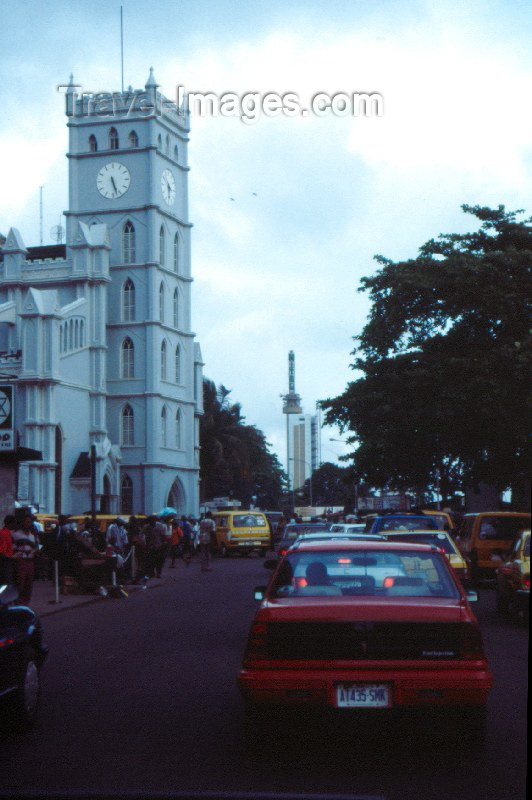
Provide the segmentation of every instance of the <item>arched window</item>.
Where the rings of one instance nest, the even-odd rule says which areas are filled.
[[[134,130],[133,130],[129,133],[128,138],[128,143],[130,148],[137,148],[139,143],[138,136]]]
[[[130,477],[127,474],[123,476],[121,483],[121,512],[125,514],[133,514],[133,483]]]
[[[63,328],[63,352],[67,352],[68,348],[68,323],[64,323]]]
[[[123,256],[123,260],[125,264],[130,264],[135,262],[136,258],[136,246],[135,229],[132,223],[128,220],[124,225],[122,234]]]
[[[160,356],[160,372],[161,380],[167,381],[167,349],[166,342],[164,339],[161,345]]]
[[[80,322],[80,347],[84,347],[84,322],[82,319]]]
[[[133,282],[129,277],[123,286],[122,297],[122,321],[128,322],[135,320],[135,287]]]
[[[64,326],[60,325],[59,330],[59,335],[60,333],[59,340],[59,348],[61,354],[63,351],[63,327]]]
[[[134,377],[134,344],[128,336],[124,341],[122,345],[121,373],[121,377],[124,379],[129,379]]]
[[[159,134],[157,138],[157,145],[158,149],[162,150],[162,138],[160,134]]]
[[[74,330],[74,347],[75,349],[79,348],[79,321],[75,319]]]
[[[69,350],[72,350],[74,345],[73,334],[73,320],[69,320],[69,338],[68,342],[69,346]]]
[[[164,319],[165,315],[164,313],[165,299],[165,295],[164,286],[161,282],[159,290],[159,319],[161,323],[164,323]]]
[[[178,147],[176,144],[174,147],[174,159],[177,163],[178,159]]]
[[[181,381],[181,350],[178,344],[175,351],[175,382],[179,384]]]
[[[166,407],[163,407],[161,414],[161,446],[166,448],[167,444],[167,414]]]
[[[169,155],[170,151],[170,138],[168,134],[166,137],[166,154]]]
[[[175,431],[175,445],[176,449],[181,449],[182,445],[182,421],[181,412],[179,408],[176,413],[175,426],[176,424]]]
[[[113,126],[109,132],[109,150],[115,150],[119,149],[119,139],[117,131]]]
[[[97,152],[98,148],[96,137],[94,135],[90,135],[89,140],[89,151],[92,152]]]
[[[174,328],[178,329],[179,325],[179,293],[177,288],[175,288],[173,296],[173,324]]]
[[[160,262],[161,266],[165,266],[165,234],[164,227],[161,225],[159,238],[160,242]]]
[[[179,236],[177,232],[174,237],[173,256],[173,266],[174,272],[179,273]]]
[[[133,410],[129,404],[126,404],[123,409],[121,415],[121,422],[120,441],[122,446],[130,446],[134,444],[134,414]]]

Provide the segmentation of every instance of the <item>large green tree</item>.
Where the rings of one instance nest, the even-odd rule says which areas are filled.
[[[230,391],[221,384],[218,388],[213,381],[204,378],[203,389],[204,413],[200,420],[200,472],[202,501],[218,496],[231,496],[241,501],[246,508],[255,499],[256,504],[271,510],[278,508],[286,485],[286,477],[275,454],[271,453],[264,434],[254,426],[246,425],[240,404],[229,399]]]
[[[530,312],[532,250],[532,219],[517,219],[524,212],[465,206],[463,210],[480,220],[480,228],[473,233],[441,235],[422,246],[416,259],[397,262],[376,255],[380,268],[373,276],[362,279],[359,291],[368,292],[372,304],[368,320],[357,342],[352,367],[361,374],[340,396],[322,402],[326,422],[351,432],[350,441],[354,446],[353,459],[356,469],[369,483],[401,489],[440,486],[443,495],[483,480],[502,489],[523,484],[529,474],[530,454],[527,443],[531,355]]]

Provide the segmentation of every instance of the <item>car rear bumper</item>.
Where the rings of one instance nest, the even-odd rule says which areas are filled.
[[[349,670],[264,670],[242,669],[238,677],[238,684],[244,700],[249,704],[282,707],[298,706],[336,708],[336,688],[338,684],[366,683],[371,684],[386,684],[390,686],[391,707],[485,705],[492,683],[492,676],[488,668],[482,667],[471,669],[434,669],[398,670],[393,668]]]

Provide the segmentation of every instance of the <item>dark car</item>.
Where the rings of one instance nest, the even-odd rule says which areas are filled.
[[[277,554],[280,557],[285,555],[287,550],[295,541],[299,537],[307,534],[320,532],[329,530],[329,523],[290,523],[285,526],[282,537],[278,543]]]
[[[3,717],[6,709],[6,719],[17,729],[27,729],[33,724],[37,710],[40,691],[40,671],[48,652],[48,646],[44,643],[41,625],[35,612],[27,606],[16,605],[18,595],[14,586],[4,585],[0,587],[0,702]]]

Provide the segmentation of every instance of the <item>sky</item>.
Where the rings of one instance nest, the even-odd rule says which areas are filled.
[[[394,260],[416,257],[419,246],[440,233],[470,231],[475,221],[460,209],[463,203],[531,210],[532,126],[532,4],[527,0],[334,0],[325,3],[312,0],[181,0],[92,0],[65,1],[0,0],[0,68],[2,108],[0,119],[0,233],[18,227],[27,246],[39,244],[39,187],[43,185],[44,243],[52,243],[50,232],[68,206],[65,100],[56,87],[73,76],[88,91],[120,90],[120,5],[124,15],[124,83],[142,89],[152,68],[164,94],[173,99],[180,84],[189,91],[298,93],[303,105],[315,92],[376,92],[383,100],[383,116],[262,116],[251,125],[236,117],[192,117],[189,162],[190,218],[192,222],[193,327],[203,351],[205,376],[231,389],[231,399],[240,402],[247,422],[261,429],[284,465],[287,451],[281,395],[288,391],[288,351],[296,353],[296,385],[305,413],[314,413],[317,401],[340,394],[356,375],[350,367],[355,337],[363,328],[369,309],[367,297],[357,291],[361,278],[377,271],[376,253]],[[347,450],[337,429],[322,430],[322,461],[334,461]]]

